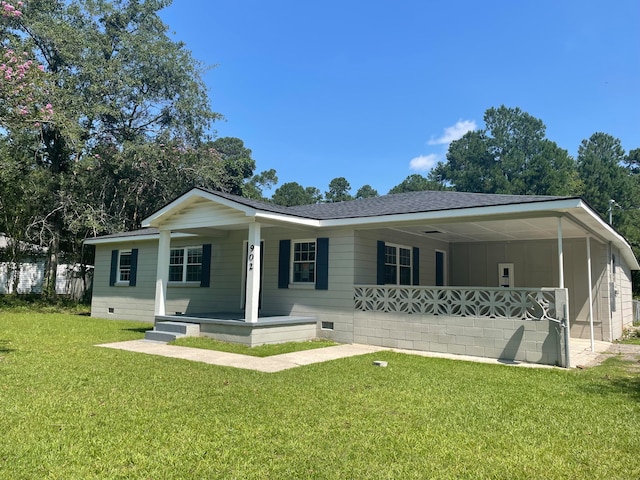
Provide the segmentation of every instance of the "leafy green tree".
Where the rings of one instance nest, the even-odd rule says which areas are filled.
[[[451,143],[447,156],[447,162],[438,164],[431,174],[446,185],[451,185],[455,190],[486,193],[556,195],[568,195],[575,194],[580,185],[574,162],[567,152],[545,137],[546,128],[542,121],[517,108],[501,107],[488,109],[484,114],[485,129],[468,132],[460,139]]]
[[[440,182],[435,180],[431,177],[427,178],[419,174],[411,174],[399,184],[393,187],[388,193],[390,194],[411,192],[418,191],[439,190],[443,190],[447,188]]]
[[[348,181],[343,177],[336,177],[330,181],[329,186],[329,190],[325,194],[325,201],[329,203],[333,203],[338,202],[352,200],[353,198],[349,192],[351,187]]]
[[[378,191],[376,190],[371,186],[367,184],[361,187],[356,193],[355,199],[359,199],[370,198],[379,196]]]
[[[51,108],[34,100],[33,110],[53,113],[35,129],[14,123],[5,124],[3,134],[13,142],[20,141],[27,154],[20,158],[39,181],[26,198],[39,198],[38,211],[31,227],[50,254],[45,289],[52,295],[59,251],[74,251],[84,235],[104,231],[138,208],[137,218],[144,214],[140,198],[147,195],[149,186],[159,189],[159,181],[170,180],[156,167],[171,162],[170,172],[179,172],[187,181],[174,182],[182,187],[187,183],[210,185],[237,192],[238,180],[250,177],[250,163],[247,159],[231,172],[234,180],[221,182],[226,162],[206,144],[206,131],[219,115],[211,110],[200,66],[182,44],[171,40],[157,12],[169,4],[168,0],[31,0],[22,10],[21,15],[0,23],[5,49],[23,53],[41,63],[48,79],[45,90],[51,99]],[[172,154],[155,160],[164,146],[172,148]],[[97,194],[103,196],[102,203],[93,203]],[[145,178],[134,185],[129,178]],[[223,151],[228,145],[218,145]]]
[[[317,203],[320,199],[318,198],[319,190],[313,187],[308,187],[306,188],[296,182],[287,182],[280,186],[274,193],[271,200],[274,203],[285,206],[294,206],[312,204]]]
[[[242,196],[244,187],[245,181],[251,177],[255,168],[255,162],[252,158],[252,151],[245,147],[241,139],[233,137],[223,137],[217,139],[208,145],[215,150],[211,153],[217,154],[221,163],[221,170],[225,173],[217,181],[217,186],[220,190]]]
[[[270,189],[278,183],[278,178],[275,169],[269,169],[253,176],[251,179],[246,182],[243,188],[243,196],[247,198],[266,201],[267,200],[262,193],[266,189]]]

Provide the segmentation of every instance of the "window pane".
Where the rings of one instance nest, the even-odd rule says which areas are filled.
[[[182,281],[183,277],[183,269],[182,265],[171,265],[169,268],[169,281]]]
[[[400,267],[400,284],[403,285],[411,285],[411,268],[407,267]]]
[[[400,255],[399,264],[402,266],[411,266],[411,250],[403,248],[400,248]]]
[[[310,262],[301,262],[294,264],[294,282],[307,282],[311,283],[315,282],[315,264]]]
[[[170,265],[182,265],[184,262],[184,250],[182,249],[172,249],[170,252]]]
[[[397,263],[396,258],[396,247],[389,246],[385,246],[385,264],[389,264],[394,265]]]
[[[192,248],[188,249],[187,259],[187,263],[190,264],[201,264],[202,262],[202,249],[203,248],[200,247],[196,248]]]
[[[201,265],[188,265],[187,268],[187,276],[186,281],[190,282],[191,281],[200,281],[201,279],[201,272],[202,268]]]
[[[119,281],[130,281],[131,263],[131,252],[121,252],[120,255],[119,278]]]
[[[384,270],[384,280],[385,284],[396,284],[397,282],[397,267],[394,265],[385,265]]]

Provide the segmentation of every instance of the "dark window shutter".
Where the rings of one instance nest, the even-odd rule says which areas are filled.
[[[412,264],[413,270],[412,274],[413,278],[413,285],[417,287],[420,283],[419,257],[419,248],[415,247],[413,247],[413,254],[412,252],[413,260],[413,266]]]
[[[211,266],[212,246],[211,244],[204,244],[202,247],[203,256],[202,254],[202,261],[201,278],[200,287],[210,287]]]
[[[377,285],[385,285],[384,265],[385,266],[385,241],[378,241],[377,244]]]
[[[436,286],[444,286],[444,253],[440,251],[436,251]]]
[[[137,274],[138,249],[132,249],[131,254],[131,266],[130,275],[129,286],[136,286]]]
[[[328,290],[328,278],[329,262],[328,258],[329,242],[329,238],[318,238],[316,242],[317,243],[316,256],[316,283],[315,288],[318,290]]]
[[[291,240],[280,240],[279,247],[279,255],[278,278],[278,288],[288,288],[289,282],[289,270],[290,264],[291,244]]]
[[[116,282],[117,277],[118,259],[119,251],[117,250],[112,250],[111,255],[110,275],[109,284],[110,286],[114,286]]]

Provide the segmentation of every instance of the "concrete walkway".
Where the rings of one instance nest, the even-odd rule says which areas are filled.
[[[98,345],[100,347],[104,347],[188,360],[223,366],[239,368],[271,373],[310,364],[323,362],[353,356],[366,354],[388,349],[382,347],[354,344],[347,344],[330,347],[314,349],[266,357],[257,357],[246,355],[195,348],[170,345],[164,343],[145,340],[136,340]]]
[[[396,349],[358,344],[347,344],[265,357],[258,357],[203,349],[169,345],[165,343],[145,340],[136,340],[98,345],[100,347],[110,348],[194,361],[223,366],[253,370],[270,373],[305,365],[382,351],[390,351],[427,357],[469,361],[494,364],[499,364],[533,368],[556,368],[551,366],[521,362],[511,362],[481,357]],[[605,352],[612,351],[612,344],[605,342],[595,342],[595,352],[591,352],[589,340],[571,339],[571,367],[585,368],[596,365],[608,357]]]

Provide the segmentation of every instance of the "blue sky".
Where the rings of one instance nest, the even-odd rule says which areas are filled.
[[[226,121],[216,123],[217,136],[240,137],[253,152],[258,171],[275,168],[281,183],[294,181],[326,191],[330,180],[341,175],[349,181],[353,192],[368,183],[383,194],[413,173],[426,174],[434,161],[445,159],[448,142],[471,128],[483,128],[483,114],[489,107],[517,107],[545,122],[548,137],[575,157],[580,142],[599,130],[619,138],[626,151],[640,147],[640,2],[636,0],[426,1],[340,1],[174,0],[174,4],[160,13],[176,40],[183,41],[196,59],[208,66],[217,66],[204,74],[214,110],[226,116]]]

